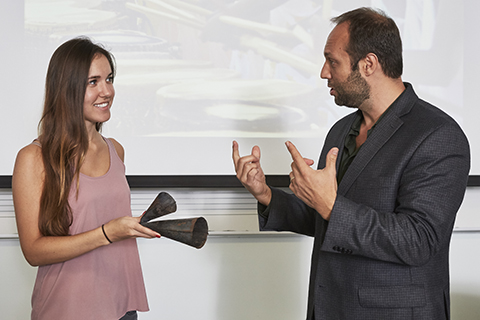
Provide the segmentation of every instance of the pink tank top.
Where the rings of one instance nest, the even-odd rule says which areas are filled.
[[[129,239],[110,244],[65,262],[39,267],[32,297],[32,320],[55,319],[83,320],[87,319],[118,320],[128,311],[134,310],[143,311],[149,311],[137,246],[136,239]],[[105,139],[108,145],[110,156],[110,168],[105,175],[98,177],[91,177],[81,174],[77,201],[76,196],[76,182],[74,181],[70,192],[69,201],[73,216],[73,222],[70,228],[70,234],[74,235],[97,228],[108,221],[123,216],[131,216],[130,195],[130,190],[125,177],[125,166],[117,154],[113,145],[109,139]]]

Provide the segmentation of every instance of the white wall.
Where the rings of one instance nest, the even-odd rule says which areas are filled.
[[[281,320],[302,319],[305,314],[311,244],[311,240],[297,236],[249,236],[245,237],[210,237],[205,247],[197,250],[168,241],[161,243],[145,240],[139,241],[144,273],[151,309],[150,313],[142,315],[141,319],[168,319],[174,320],[195,319],[214,320],[276,319]]]
[[[450,257],[451,277],[451,294],[452,320],[470,320],[479,319],[480,309],[480,232],[454,232],[451,247]]]
[[[281,320],[305,319],[306,299],[311,243],[310,239],[298,236],[257,236],[235,237],[210,237],[204,248],[197,250],[166,239],[154,240],[138,240],[151,312],[140,314],[140,320],[184,320],[188,319],[207,320]],[[480,257],[478,253],[480,246],[480,232],[454,232],[451,247],[451,278],[452,320],[477,320],[480,313]],[[0,243],[1,268],[0,277],[0,301],[1,319],[22,320],[29,318],[31,292],[36,271],[24,261],[17,239],[2,239]]]
[[[140,315],[140,320],[186,320],[190,319],[205,320],[279,320],[305,319],[306,299],[312,242],[309,238],[288,234],[278,234],[222,235],[218,233],[209,237],[204,247],[198,250],[164,238],[151,240],[139,239],[138,243],[151,311]],[[451,247],[451,276],[452,320],[477,320],[480,313],[480,231],[461,231],[457,228],[453,235]],[[36,271],[25,262],[17,239],[0,239],[0,303],[1,319],[16,320],[28,319],[30,311],[30,298]],[[465,213],[471,214],[475,213],[475,205],[476,192],[470,191],[458,216],[460,222]]]
[[[302,319],[305,315],[311,244],[311,240],[300,236],[283,235],[275,236],[262,236],[223,237],[211,236],[204,247],[199,250],[166,239],[140,240],[138,241],[151,312],[140,314],[140,319],[145,320],[184,320],[188,319],[209,320],[221,320],[270,319],[281,320]],[[30,309],[30,300],[36,269],[29,266],[22,257],[18,240],[14,239],[0,240],[0,253],[2,264],[0,275],[0,301],[1,319],[16,320],[29,319]]]

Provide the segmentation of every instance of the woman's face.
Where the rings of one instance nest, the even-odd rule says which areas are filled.
[[[108,59],[103,55],[100,54],[95,56],[90,66],[87,87],[85,94],[84,105],[84,117],[87,127],[91,126],[95,127],[95,124],[99,122],[104,122],[110,119],[110,109],[114,98],[115,92],[113,84],[113,74]]]

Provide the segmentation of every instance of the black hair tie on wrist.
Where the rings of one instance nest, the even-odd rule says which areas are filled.
[[[104,229],[104,224],[102,224],[101,229],[102,227],[102,231],[105,237],[108,241],[109,243],[113,243],[112,242],[108,237],[106,234],[105,230]]]

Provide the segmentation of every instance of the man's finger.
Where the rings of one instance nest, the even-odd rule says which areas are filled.
[[[239,152],[239,148],[238,144],[234,139],[232,146],[232,158],[234,162],[235,168],[237,165],[238,161],[240,158]]]
[[[314,164],[314,160],[306,158],[304,158],[305,163],[309,166],[312,166]]]
[[[286,144],[287,148],[291,155],[292,159],[299,167],[306,166],[307,166],[304,159],[297,149],[294,144],[289,141],[287,141]]]

